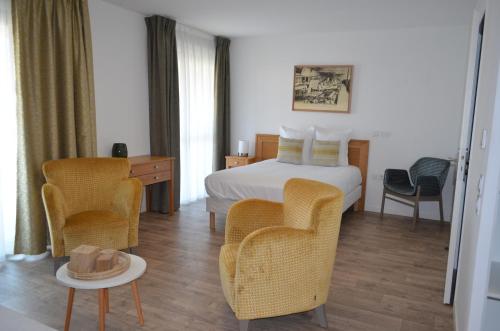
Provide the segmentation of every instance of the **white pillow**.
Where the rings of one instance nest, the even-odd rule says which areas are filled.
[[[348,159],[348,144],[351,138],[352,129],[328,129],[315,126],[315,139],[319,140],[328,141],[340,141],[339,159],[338,164],[340,166],[349,166]]]
[[[293,139],[303,139],[304,141],[303,149],[302,164],[308,165],[312,164],[312,142],[315,135],[315,130],[313,126],[305,130],[300,130],[291,128],[284,126],[280,126],[280,136],[284,138]]]

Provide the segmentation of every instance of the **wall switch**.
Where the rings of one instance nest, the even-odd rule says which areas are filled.
[[[373,137],[388,138],[392,135],[391,132],[385,131],[373,131],[372,136]]]
[[[485,129],[484,128],[482,132],[481,145],[481,149],[486,149],[487,143],[487,130]]]

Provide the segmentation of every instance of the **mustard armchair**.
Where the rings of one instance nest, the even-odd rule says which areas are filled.
[[[124,249],[138,246],[138,231],[139,217],[142,194],[142,183],[137,179],[129,178],[130,165],[128,159],[116,158],[74,158],[44,162],[42,169],[47,183],[42,186],[42,194],[50,235],[53,258],[69,256],[71,250],[82,244],[94,245],[103,248]]]
[[[225,298],[240,322],[240,331],[248,330],[249,320],[314,310],[314,319],[323,327],[327,327],[325,305],[328,295],[340,228],[344,195],[338,188],[320,182],[303,179],[290,179],[285,185],[283,203],[254,199],[243,200],[234,204],[229,210],[226,221],[225,242],[221,249],[219,259],[219,268],[222,287]]]

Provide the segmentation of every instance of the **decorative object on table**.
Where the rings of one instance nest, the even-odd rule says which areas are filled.
[[[353,65],[296,65],[294,69],[293,110],[298,111],[310,111],[333,112],[350,113],[352,77],[353,69]]]
[[[227,156],[225,157],[226,161],[226,169],[228,169],[247,165],[251,164],[255,162],[255,157],[251,157],[245,156],[247,157],[239,156]]]
[[[47,183],[42,186],[42,195],[50,232],[52,254],[55,259],[55,271],[59,265],[62,257],[69,256],[72,250],[83,244],[120,250],[138,246],[138,230],[140,206],[142,195],[142,185],[140,180],[129,178],[130,163],[127,159],[119,158],[73,158],[49,161],[43,163],[43,172]]]
[[[130,258],[128,254],[112,249],[104,249],[102,250],[95,246],[85,245],[81,245],[71,251],[70,261],[67,267],[68,275],[72,278],[86,280],[93,280],[104,279],[119,275],[127,270],[130,264]]]
[[[239,140],[238,147],[238,156],[242,157],[246,157],[248,156],[249,146],[249,141],[247,140]]]
[[[336,187],[317,181],[295,178],[287,181],[284,188],[283,203],[265,200],[249,199],[240,201],[231,205],[226,222],[225,243],[221,248],[219,258],[219,271],[224,296],[240,323],[240,331],[247,331],[249,320],[272,317],[314,310],[316,321],[323,327],[327,328],[325,305],[328,297],[341,223],[344,193]]]
[[[443,211],[442,192],[448,173],[451,161],[442,159],[429,157],[424,157],[416,161],[409,169],[409,173],[404,169],[386,169],[383,181],[384,185],[381,209],[380,218],[384,216],[385,199],[392,200],[409,206],[414,208],[412,230],[415,229],[416,222],[419,217],[419,201],[439,201],[440,221],[443,222]]]
[[[112,157],[119,157],[124,158],[128,157],[128,153],[127,146],[125,143],[114,143],[112,149]]]
[[[95,264],[95,270],[96,272],[100,272],[110,270],[119,263],[119,255],[118,251],[111,249],[105,249],[100,251],[99,255],[96,259]]]
[[[58,269],[56,275],[57,281],[68,288],[68,299],[64,331],[69,330],[75,289],[94,290],[98,290],[99,296],[99,331],[105,331],[105,319],[106,313],[109,313],[109,288],[120,286],[126,284],[131,284],[132,292],[137,312],[137,316],[140,326],[144,325],[144,320],[137,283],[137,279],[143,275],[147,266],[146,262],[140,257],[123,253],[127,255],[130,267],[124,272],[119,275],[104,279],[92,280],[83,280],[70,277],[68,270],[69,263],[65,264]]]
[[[81,245],[74,249],[70,253],[70,260],[69,269],[76,273],[90,273],[94,271],[97,257],[99,256],[100,250],[98,247],[89,245]]]
[[[146,188],[146,207],[148,212],[152,211],[152,184],[167,182],[168,184],[168,194],[166,203],[167,203],[170,216],[173,216],[175,212],[174,199],[174,194],[175,188],[174,184],[175,172],[175,157],[154,156],[146,155],[138,156],[128,158],[131,165],[130,177],[138,178]]]

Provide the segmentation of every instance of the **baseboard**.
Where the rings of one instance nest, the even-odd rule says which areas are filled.
[[[384,210],[384,215],[387,215],[399,217],[413,218],[412,213],[413,212],[404,213],[400,213],[398,209],[398,212],[391,208],[388,208],[386,204],[385,212]],[[365,211],[367,211],[375,213],[380,213],[380,206],[370,205],[365,205]],[[438,221],[439,223],[439,216],[436,218],[430,218],[420,217],[421,220],[425,220]],[[445,213],[444,222],[445,222],[449,223],[450,221],[447,215]]]
[[[407,221],[407,220],[412,221],[414,217],[408,216],[395,214],[389,213],[384,212],[384,217],[388,217]],[[380,216],[380,212],[368,211],[364,211],[365,216],[366,215],[373,216]],[[439,223],[441,221],[440,220],[424,218],[419,218],[418,221],[433,222]],[[446,221],[443,222],[448,223],[450,222],[445,220]]]
[[[50,254],[49,250],[43,253],[38,255],[31,255],[19,254],[11,255],[7,256],[7,260],[12,261],[21,261],[32,262],[41,260],[47,258]]]

